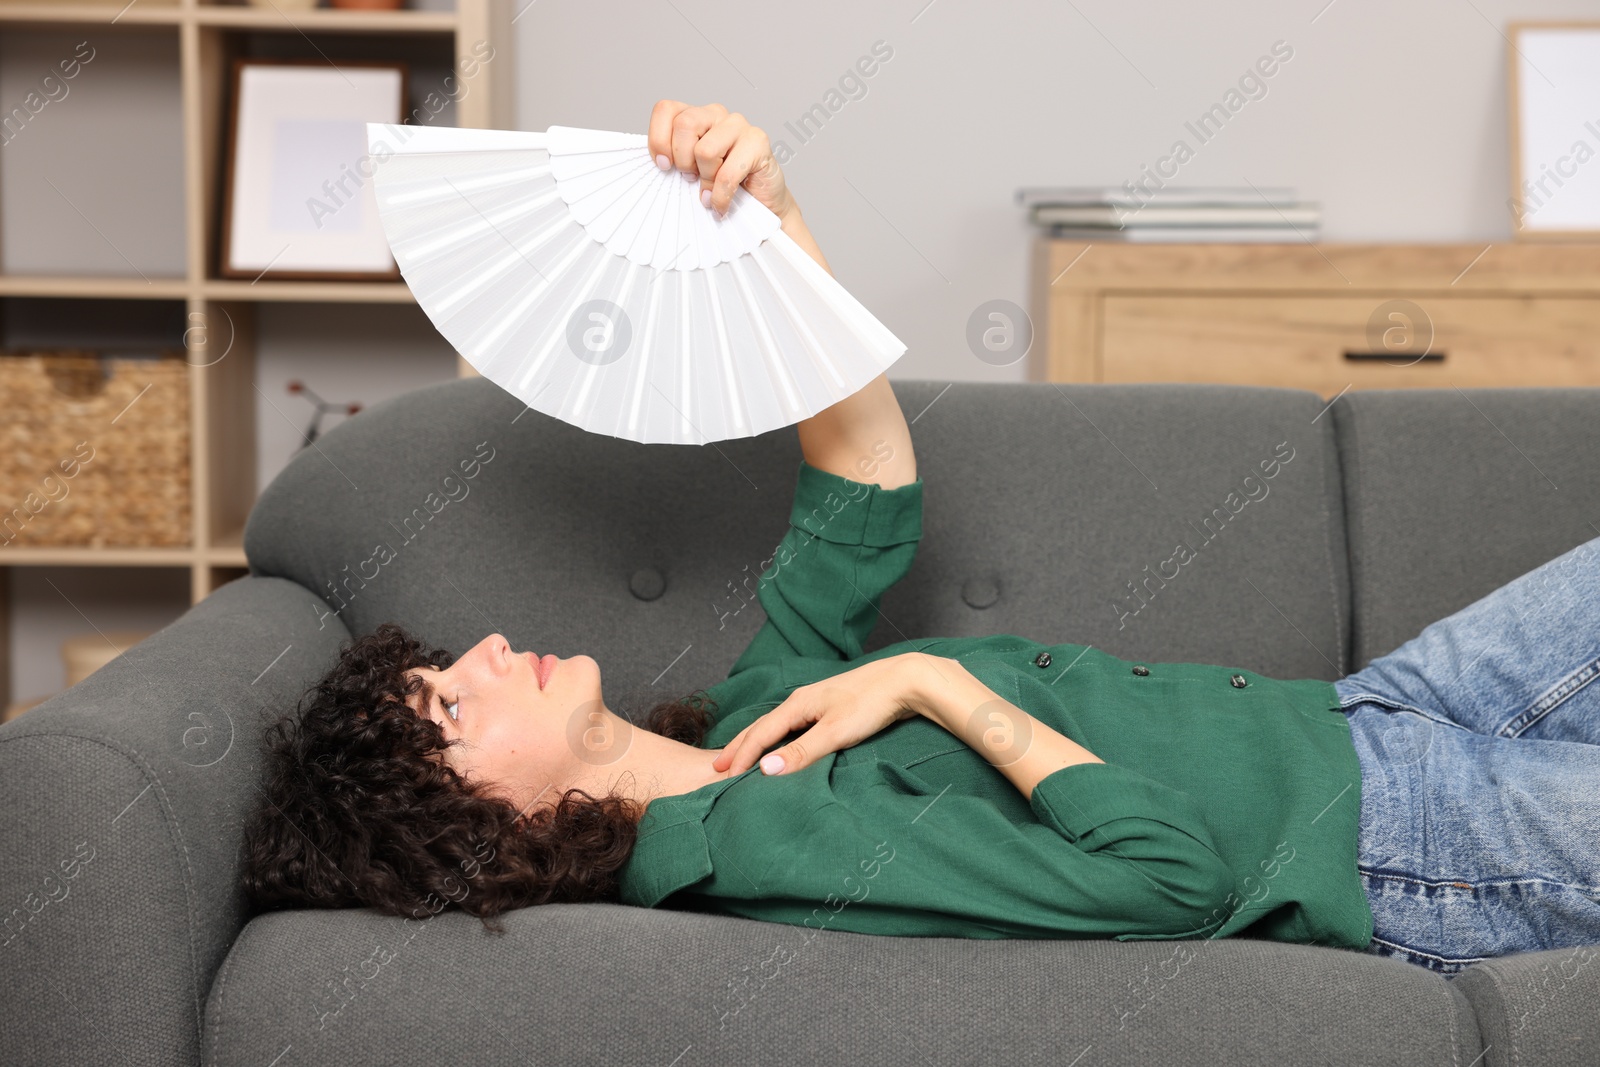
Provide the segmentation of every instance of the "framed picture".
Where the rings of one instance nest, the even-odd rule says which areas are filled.
[[[1529,240],[1594,240],[1600,237],[1600,22],[1514,22],[1507,26],[1510,116],[1511,197],[1508,201],[1515,238]]]
[[[239,57],[233,62],[233,102],[226,167],[219,271],[224,277],[249,279],[398,280],[402,277],[386,242],[372,187],[373,162],[367,154],[366,122],[399,123],[406,107],[408,72],[403,62],[283,60]]]

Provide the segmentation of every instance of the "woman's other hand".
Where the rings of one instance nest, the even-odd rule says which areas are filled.
[[[718,103],[694,107],[679,101],[663,99],[654,104],[649,124],[648,150],[660,168],[699,174],[702,203],[721,214],[726,213],[735,191],[740,185],[781,219],[786,219],[797,210],[765,131]]]
[[[924,690],[925,673],[929,670],[928,656],[913,652],[871,661],[829,678],[795,688],[784,702],[754,721],[726,744],[713,761],[713,768],[736,776],[761,761],[763,773],[789,773],[806,767],[827,754],[852,747],[895,722],[918,715],[913,699]],[[803,728],[801,736],[762,757],[768,747]],[[775,758],[782,760],[781,768],[770,766]]]

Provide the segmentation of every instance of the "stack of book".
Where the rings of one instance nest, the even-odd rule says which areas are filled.
[[[1154,190],[1107,187],[1018,188],[1016,201],[1029,211],[1030,220],[1051,237],[1113,242],[1310,242],[1318,239],[1320,205],[1296,201],[1293,188],[1185,188],[1169,186]]]

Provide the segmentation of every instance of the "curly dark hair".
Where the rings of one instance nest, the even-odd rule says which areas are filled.
[[[251,911],[312,907],[372,907],[386,914],[417,919],[454,906],[478,917],[488,931],[505,933],[494,917],[508,909],[543,903],[616,900],[617,874],[632,852],[644,806],[621,795],[595,796],[570,788],[554,803],[523,811],[491,791],[493,784],[467,780],[441,758],[448,741],[441,726],[405,704],[424,680],[404,673],[416,667],[448,667],[455,657],[445,649],[429,649],[395,623],[343,645],[338,662],[302,696],[299,707],[265,729],[266,764],[261,799],[244,827],[241,868],[244,893]],[[716,710],[715,701],[700,689],[688,697],[657,704],[643,717],[642,728],[690,744],[699,745]]]

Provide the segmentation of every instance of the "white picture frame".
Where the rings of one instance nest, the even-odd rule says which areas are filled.
[[[379,218],[371,177],[374,164],[367,152],[367,122],[398,123],[407,99],[407,68],[403,62],[292,60],[239,57],[233,66],[233,108],[225,178],[219,273],[227,278],[397,281],[402,279]]]
[[[1515,238],[1522,240],[1594,240],[1600,237],[1600,22],[1513,22],[1508,27],[1508,79],[1511,187],[1508,203]]]

